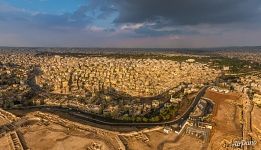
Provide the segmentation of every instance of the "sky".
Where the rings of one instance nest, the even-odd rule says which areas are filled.
[[[99,47],[154,48],[191,48],[214,47],[237,46],[261,46],[261,0],[0,0],[0,46],[47,47]]]

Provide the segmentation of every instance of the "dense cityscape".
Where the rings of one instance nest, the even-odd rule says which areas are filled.
[[[261,150],[261,4],[261,0],[109,0],[0,0],[0,150]]]
[[[224,52],[221,56],[218,52],[209,50],[200,55],[191,54],[197,50],[189,50],[184,53],[175,50],[166,52],[151,50],[144,52],[134,53],[130,50],[124,54],[104,49],[94,52],[87,49],[81,53],[69,53],[64,49],[54,53],[55,49],[42,50],[35,48],[12,48],[1,48],[0,80],[1,88],[0,93],[1,119],[1,134],[3,138],[9,135],[13,138],[17,137],[19,142],[13,146],[24,148],[28,147],[27,139],[32,137],[26,134],[27,130],[31,128],[28,124],[36,124],[33,126],[41,126],[48,123],[66,126],[75,122],[65,123],[76,117],[79,123],[84,123],[83,127],[74,126],[72,131],[93,128],[99,132],[103,131],[111,133],[102,138],[114,137],[118,139],[118,145],[108,145],[95,142],[90,145],[89,149],[101,149],[105,146],[119,147],[123,149],[136,142],[127,138],[140,136],[149,144],[150,138],[146,134],[158,134],[154,131],[161,131],[165,134],[175,134],[184,138],[188,135],[199,140],[201,149],[211,144],[213,149],[219,144],[229,146],[226,142],[233,138],[254,139],[253,142],[260,138],[260,126],[258,122],[261,104],[261,82],[260,65],[258,61],[258,54],[252,55],[251,60],[241,60],[243,67],[236,68],[231,62],[240,61],[243,54],[235,51],[232,59]],[[217,113],[226,113],[221,111],[230,105],[234,105],[235,111],[230,112],[236,120],[232,118],[226,118],[242,129],[236,135],[227,137],[223,134],[223,141],[215,142],[220,127],[217,123],[218,118]],[[239,147],[244,146],[233,142]],[[181,143],[186,142],[181,138]],[[12,115],[16,113],[19,117]],[[226,115],[220,118],[225,119]]]

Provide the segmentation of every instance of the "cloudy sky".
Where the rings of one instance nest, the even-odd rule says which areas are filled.
[[[166,48],[187,47],[207,47],[230,46],[252,46],[261,45],[261,0],[0,0],[0,46],[26,46],[71,47],[162,47]]]

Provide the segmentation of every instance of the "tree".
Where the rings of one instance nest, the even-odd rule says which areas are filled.
[[[122,120],[129,121],[132,119],[127,115],[123,115],[122,118]]]
[[[143,122],[148,122],[148,119],[145,117],[143,117],[142,121],[143,119]]]
[[[136,116],[136,121],[139,122],[143,121],[142,120],[142,118],[138,116],[137,118]]]
[[[158,122],[160,120],[159,116],[155,116],[155,122]]]

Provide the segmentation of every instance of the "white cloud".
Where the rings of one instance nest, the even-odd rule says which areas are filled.
[[[84,30],[86,31],[97,32],[101,32],[105,30],[105,28],[97,26],[86,26]]]
[[[145,22],[143,23],[129,23],[125,24],[120,27],[120,30],[136,30],[146,26],[148,26],[146,27],[156,25],[156,23],[150,22]]]
[[[142,23],[137,23],[135,24],[125,24],[120,27],[121,30],[135,30],[140,28],[144,26],[146,24]]]

